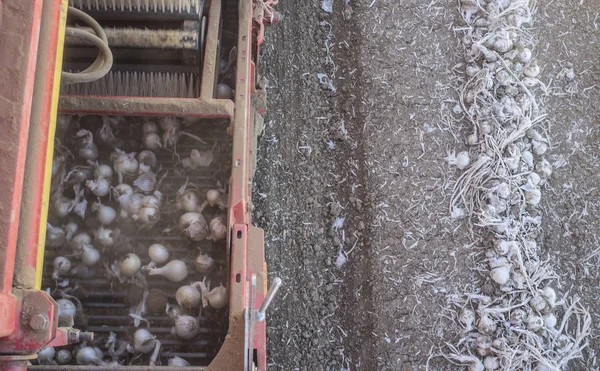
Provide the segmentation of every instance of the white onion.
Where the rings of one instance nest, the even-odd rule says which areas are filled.
[[[53,203],[54,207],[54,213],[58,218],[62,219],[66,217],[72,209],[73,207],[73,201],[61,197],[56,199],[55,199]]]
[[[122,258],[119,263],[119,270],[122,275],[128,277],[132,277],[140,270],[141,266],[141,261],[139,257],[135,254],[129,253]]]
[[[149,149],[150,150],[158,150],[162,147],[161,140],[160,136],[156,133],[148,133],[146,134],[145,134],[142,140],[145,148]]]
[[[206,195],[206,199],[209,204],[214,207],[217,206],[221,209],[226,209],[227,207],[227,196],[220,192],[219,190],[212,189],[207,191]]]
[[[97,353],[95,349],[91,347],[87,346],[78,350],[76,354],[76,360],[79,365],[105,365],[105,363],[99,358]]]
[[[66,234],[64,230],[60,227],[55,227],[48,223],[47,222],[46,241],[46,246],[53,248],[57,248],[63,245],[66,241]]]
[[[175,320],[175,324],[174,329],[175,335],[182,339],[186,340],[190,340],[194,338],[199,332],[199,323],[195,318],[188,315],[179,315]]]
[[[114,231],[110,229],[105,228],[101,225],[95,233],[95,239],[101,246],[106,247],[110,247],[114,246],[115,240]]]
[[[533,315],[531,315],[527,320],[527,328],[529,331],[536,332],[540,330],[544,327],[544,321],[541,317]]]
[[[540,74],[541,70],[536,61],[533,61],[527,65],[523,70],[523,74],[528,77],[533,78],[535,78]]]
[[[168,366],[175,367],[187,367],[191,364],[184,359],[180,357],[176,356],[175,357],[168,359]]]
[[[476,339],[476,348],[477,354],[483,357],[489,354],[492,344],[491,339],[487,336],[479,334]]]
[[[133,341],[133,347],[135,352],[142,353],[147,353],[151,352],[154,348],[156,343],[154,336],[148,330],[144,328],[139,328],[141,329],[136,330],[134,334]]]
[[[145,193],[153,192],[152,191],[156,185],[157,181],[156,176],[152,171],[148,171],[141,174],[133,183],[134,187],[135,186]]]
[[[97,212],[96,216],[98,220],[101,224],[106,226],[111,224],[116,218],[116,211],[112,207],[104,205],[98,202],[97,202],[92,205],[92,210]]]
[[[171,281],[175,282],[179,282],[183,280],[187,277],[188,273],[187,267],[185,263],[180,260],[172,260],[163,267],[150,267],[148,273],[150,275],[159,275],[163,276]]]
[[[52,276],[54,279],[58,279],[61,276],[68,274],[71,269],[72,265],[71,261],[67,258],[62,256],[58,256],[54,259],[53,263],[53,267],[54,269]]]
[[[526,313],[524,310],[520,309],[516,309],[511,312],[510,317],[510,321],[512,325],[521,325],[525,319],[526,317]]]
[[[159,130],[157,123],[149,121],[146,121],[142,126],[142,133],[144,134],[153,133],[157,133]]]
[[[228,230],[226,221],[224,217],[219,216],[212,219],[210,223],[210,237],[213,241],[217,241],[226,239]]]
[[[157,209],[153,207],[143,207],[138,213],[137,217],[136,219],[147,225],[152,225],[156,223],[160,218],[160,211]]]
[[[81,232],[71,239],[70,243],[71,247],[75,250],[82,250],[84,246],[89,245],[91,245],[92,240],[90,236],[90,235],[85,232]]]
[[[200,202],[198,196],[198,194],[195,189],[189,189],[177,196],[177,205],[178,209],[187,211],[188,212],[193,212],[197,211]]]
[[[98,149],[93,141],[93,135],[89,130],[82,129],[77,132],[75,136],[79,142],[77,150],[77,156],[84,160],[95,161],[98,156]]]
[[[503,285],[507,283],[509,281],[510,277],[510,272],[511,266],[509,265],[504,265],[506,266],[497,267],[491,270],[490,275],[490,276],[494,282],[498,283],[499,285]]]
[[[464,308],[460,311],[458,319],[464,326],[467,331],[471,331],[476,318],[474,311],[471,310],[467,308]]]
[[[486,371],[489,370],[496,370],[500,368],[500,365],[497,357],[489,356],[488,356],[484,358],[483,365]]]
[[[94,173],[94,177],[97,179],[102,178],[111,179],[113,174],[113,169],[109,166],[104,164],[102,165],[98,165],[95,170]]]
[[[556,300],[557,298],[555,290],[548,286],[543,289],[541,294],[545,299],[550,307],[550,308],[554,308],[556,305]]]
[[[142,200],[142,207],[147,207],[151,208],[160,209],[162,205],[162,200],[163,196],[162,195],[159,191],[155,191],[153,195],[144,196]]]
[[[49,346],[42,348],[37,354],[37,358],[40,365],[47,365],[51,364],[54,359],[55,355],[55,348],[51,346]]]
[[[547,328],[553,328],[556,326],[557,322],[557,317],[553,314],[552,313],[545,316],[544,317],[544,322]]]
[[[525,47],[523,47],[517,49],[517,60],[522,63],[525,64],[529,63],[532,57],[532,53],[531,50]]]
[[[195,266],[198,272],[203,273],[207,273],[212,270],[215,264],[215,262],[213,258],[206,254],[201,253],[196,257],[195,262]]]
[[[152,151],[148,150],[144,150],[138,154],[137,159],[140,166],[144,165],[147,167],[146,171],[147,171],[155,167],[157,163],[157,159],[155,154]]]
[[[63,365],[70,364],[72,360],[72,354],[70,350],[66,349],[60,349],[57,353],[55,357],[56,361],[59,365]]]
[[[189,212],[184,214],[180,217],[179,226],[186,236],[195,241],[200,241],[205,239],[209,234],[208,226],[204,218],[201,214],[194,212]]]
[[[98,178],[100,179],[86,181],[86,186],[92,193],[98,197],[103,197],[109,194],[110,190],[110,181],[105,178]]]
[[[495,321],[486,313],[484,313],[480,318],[479,322],[478,323],[478,329],[481,334],[488,335],[494,332],[495,331],[497,326]]]
[[[159,265],[165,264],[168,261],[169,257],[169,252],[168,250],[165,246],[161,244],[156,243],[151,245],[148,249],[148,254],[151,260],[155,263]]]
[[[537,206],[541,200],[541,190],[536,187],[531,188],[533,189],[525,190],[525,202],[530,205],[533,206]]]
[[[213,153],[209,150],[199,151],[195,149],[191,151],[190,157],[192,161],[196,166],[205,167],[209,167],[212,162],[214,158],[214,157]]]
[[[83,248],[83,252],[81,257],[81,261],[87,266],[90,267],[95,265],[100,259],[100,254],[97,249],[91,246],[84,246]]]
[[[137,173],[139,165],[133,153],[128,154],[122,151],[117,149],[111,156],[113,160],[113,167],[119,176],[119,183],[123,183],[123,175],[133,176]]]
[[[77,309],[74,303],[71,301],[67,299],[58,299],[56,301],[58,305],[58,311],[59,315],[69,315],[74,317],[77,313]]]
[[[529,303],[532,308],[539,312],[544,310],[546,308],[547,304],[545,300],[543,299],[541,295],[537,294],[532,297]]]
[[[189,309],[198,307],[201,301],[202,296],[198,290],[194,286],[190,285],[186,285],[180,287],[176,292],[176,301],[181,307],[185,309]]]
[[[221,285],[214,288],[207,293],[204,293],[204,295],[208,300],[210,306],[216,309],[221,309],[228,305],[228,297],[226,288]]]
[[[134,192],[132,187],[129,185],[124,183],[120,183],[122,184],[119,184],[115,187],[114,188],[117,193],[116,197],[118,197],[122,195],[129,195],[129,196],[133,195]]]
[[[66,233],[66,239],[70,242],[74,235],[77,231],[79,227],[77,223],[75,222],[69,222],[65,227],[64,225],[64,229]]]

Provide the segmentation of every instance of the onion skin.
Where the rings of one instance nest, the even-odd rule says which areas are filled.
[[[206,273],[210,272],[213,268],[215,264],[215,262],[213,258],[206,254],[201,253],[196,257],[195,262],[195,266],[197,271],[201,273]]]

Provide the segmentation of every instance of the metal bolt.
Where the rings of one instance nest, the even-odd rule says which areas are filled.
[[[39,332],[43,331],[48,327],[49,321],[48,317],[44,314],[43,313],[39,313],[32,316],[29,322],[29,325],[33,331]]]

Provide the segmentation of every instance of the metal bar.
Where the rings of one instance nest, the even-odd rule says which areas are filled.
[[[4,0],[0,4],[2,15],[0,26],[0,37],[2,48],[0,59],[0,74],[2,78],[3,88],[0,92],[0,156],[2,160],[0,164],[0,187],[3,191],[0,197],[0,203],[4,206],[0,210],[0,314],[0,337],[10,335],[15,330],[16,302],[12,292],[19,224],[28,138],[35,79],[36,60],[43,3],[41,0],[28,1],[14,0]],[[28,270],[32,277],[31,282],[35,282],[35,270]]]
[[[274,297],[281,286],[282,282],[280,278],[276,277],[273,281],[269,290],[259,310],[258,309],[256,320],[259,321],[264,321],[265,319],[266,311],[271,303]]]
[[[186,116],[204,118],[215,118],[232,119],[233,115],[233,103],[228,100],[217,100],[205,101],[193,98],[171,98],[149,97],[126,97],[104,96],[77,96],[67,95],[61,97],[59,103],[59,111],[62,113],[89,113],[105,115],[167,116],[181,117]]]
[[[218,54],[219,32],[221,17],[221,0],[211,0],[211,2],[208,19],[208,27],[206,36],[202,80],[200,94],[201,99],[208,100],[212,99],[214,96],[215,82],[217,75],[219,57]]]

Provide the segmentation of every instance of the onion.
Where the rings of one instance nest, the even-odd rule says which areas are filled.
[[[110,181],[105,178],[99,178],[95,180],[90,180],[86,181],[86,186],[95,196],[99,197],[103,197],[109,194],[110,190]]]
[[[82,129],[77,132],[75,136],[78,143],[77,146],[77,156],[84,160],[95,161],[98,156],[98,149],[93,141],[93,136],[91,132],[84,129]]]
[[[553,314],[551,312],[551,314],[544,316],[544,322],[547,328],[553,328],[556,326],[557,322],[557,317]]]
[[[177,356],[174,357],[169,359],[168,360],[168,366],[175,367],[187,367],[191,364],[184,359]]]
[[[154,348],[156,342],[154,337],[148,330],[144,328],[139,328],[141,329],[136,330],[133,337],[133,348],[135,352],[142,353],[147,353],[151,352]]]
[[[526,317],[526,313],[524,310],[520,309],[516,309],[510,313],[510,323],[515,326],[520,325],[522,324]]]
[[[220,191],[215,189],[212,189],[207,191],[206,195],[206,199],[209,204],[213,207],[217,206],[221,209],[226,209],[228,201],[227,200],[227,196],[225,195]]]
[[[62,219],[66,217],[73,208],[74,204],[74,202],[75,201],[66,199],[61,197],[55,199],[53,204],[54,206],[54,213],[58,218]]]
[[[163,276],[171,281],[175,282],[179,282],[183,280],[187,277],[188,273],[187,266],[183,261],[179,260],[173,260],[164,266],[159,268],[157,267],[149,267],[148,275],[159,275]]]
[[[57,353],[55,358],[57,363],[60,365],[63,365],[70,364],[72,360],[72,354],[70,350],[66,349],[60,349]]]
[[[156,175],[152,171],[148,171],[141,174],[132,184],[137,187],[146,194],[152,192],[157,182]]]
[[[52,364],[53,361],[55,356],[55,348],[51,346],[49,346],[42,348],[37,354],[37,358],[40,365],[47,365]]]
[[[143,134],[156,133],[159,131],[158,125],[154,122],[148,121],[142,125],[142,132]]]
[[[58,305],[58,310],[59,316],[62,315],[69,315],[75,317],[77,313],[77,308],[73,302],[67,299],[59,299],[56,301]]]
[[[131,196],[134,192],[132,187],[128,184],[122,183],[113,188],[116,192],[115,198],[116,197],[117,198],[121,196],[122,195],[127,195]]]
[[[79,227],[77,223],[75,222],[69,222],[65,227],[64,225],[64,229],[66,232],[66,240],[71,241],[74,235],[77,231]]]
[[[527,320],[527,328],[529,331],[536,332],[540,330],[544,327],[544,320],[540,317],[535,315],[531,315]]]
[[[199,200],[197,191],[194,189],[188,189],[181,194],[177,195],[177,209],[184,210],[188,212],[193,212],[197,211],[200,202]]]
[[[531,62],[523,69],[523,74],[528,77],[533,78],[537,77],[540,73],[541,72],[540,68],[537,63],[535,60]]]
[[[174,334],[178,337],[185,340],[190,340],[194,338],[199,332],[199,323],[195,318],[188,315],[180,315],[175,319]]]
[[[487,336],[481,334],[477,336],[476,341],[476,350],[478,355],[482,356],[482,357],[487,355],[490,353],[490,349],[492,345],[491,339]]]
[[[202,296],[198,290],[192,285],[188,285],[182,286],[176,291],[176,301],[181,307],[185,309],[189,309],[196,308],[201,303]]]
[[[209,305],[215,309],[221,309],[228,305],[228,301],[227,291],[224,286],[220,285],[220,286],[214,288],[207,293],[203,293],[208,300]]]
[[[193,164],[197,166],[204,167],[209,167],[212,162],[214,158],[214,157],[213,153],[209,150],[199,151],[195,149],[191,151],[190,157]]]
[[[160,212],[158,209],[151,207],[143,207],[139,212],[136,218],[135,218],[143,223],[148,225],[152,225],[156,223],[160,218]]]
[[[554,308],[556,305],[556,298],[557,300],[556,292],[550,287],[548,286],[543,289],[541,294],[545,299],[550,307],[550,308]]]
[[[62,228],[53,226],[49,223],[47,223],[46,240],[46,246],[53,248],[57,248],[63,245],[66,241],[66,233]]]
[[[206,222],[204,218],[201,214],[194,212],[189,212],[184,214],[180,217],[179,226],[186,236],[195,241],[200,241],[206,239],[209,233],[208,227]]]
[[[90,235],[85,232],[81,232],[71,239],[73,240],[70,241],[71,247],[75,250],[82,250],[84,246],[89,245],[91,245],[92,240],[90,236]]]
[[[123,183],[123,175],[132,176],[137,175],[139,165],[133,153],[128,154],[118,149],[117,149],[112,153],[111,157],[113,161],[113,167],[117,173],[119,177],[119,183]]]
[[[212,239],[213,241],[217,241],[226,239],[228,231],[227,224],[225,218],[221,216],[219,216],[212,219],[210,223],[210,235],[209,239]]]
[[[500,364],[497,357],[489,356],[488,356],[484,358],[483,365],[486,371],[489,370],[496,370],[500,368]]]
[[[102,178],[111,179],[113,174],[113,169],[109,166],[104,164],[102,165],[98,165],[95,170],[94,173],[94,177],[97,179]]]
[[[143,136],[142,141],[144,145],[144,147],[150,150],[158,150],[162,147],[161,140],[160,136],[156,133],[148,133]]]
[[[52,274],[53,279],[58,279],[60,276],[67,275],[71,269],[72,265],[71,261],[67,258],[62,256],[58,256],[54,259],[53,264],[53,266],[54,270]]]
[[[97,216],[96,214],[98,220],[101,224],[106,226],[111,224],[116,218],[116,211],[112,207],[103,205],[99,202],[97,202],[92,205],[92,211],[97,211]]]
[[[233,99],[234,95],[234,92],[232,88],[226,84],[220,83],[217,85],[216,98],[219,99]]]
[[[157,163],[157,159],[155,154],[151,151],[149,150],[145,150],[141,152],[138,155],[137,159],[141,169],[142,165],[143,165],[147,168],[143,171],[148,171],[155,167]]]
[[[201,253],[196,257],[195,262],[195,266],[198,272],[203,273],[207,273],[212,270],[215,264],[215,262],[213,258],[206,254]]]
[[[168,250],[165,246],[161,244],[156,243],[151,245],[148,249],[148,254],[151,260],[155,263],[159,265],[165,264],[168,261],[169,257],[169,252]]]
[[[119,265],[119,272],[124,276],[128,277],[132,277],[140,270],[141,266],[141,262],[140,258],[136,255],[132,253],[128,253],[120,260]]]
[[[115,237],[119,234],[118,230],[113,231],[113,230],[105,228],[101,225],[95,233],[95,239],[101,246],[106,247],[110,247],[114,246],[115,241]]]
[[[492,334],[496,329],[497,326],[495,321],[486,313],[483,313],[480,318],[478,325],[478,329],[481,334],[488,335]]]
[[[100,254],[97,249],[91,246],[84,246],[83,248],[83,252],[81,258],[82,262],[87,266],[90,267],[95,265],[100,259]]]
[[[91,347],[87,346],[78,350],[76,354],[76,360],[79,365],[107,365],[99,358],[97,353],[95,349]]]

